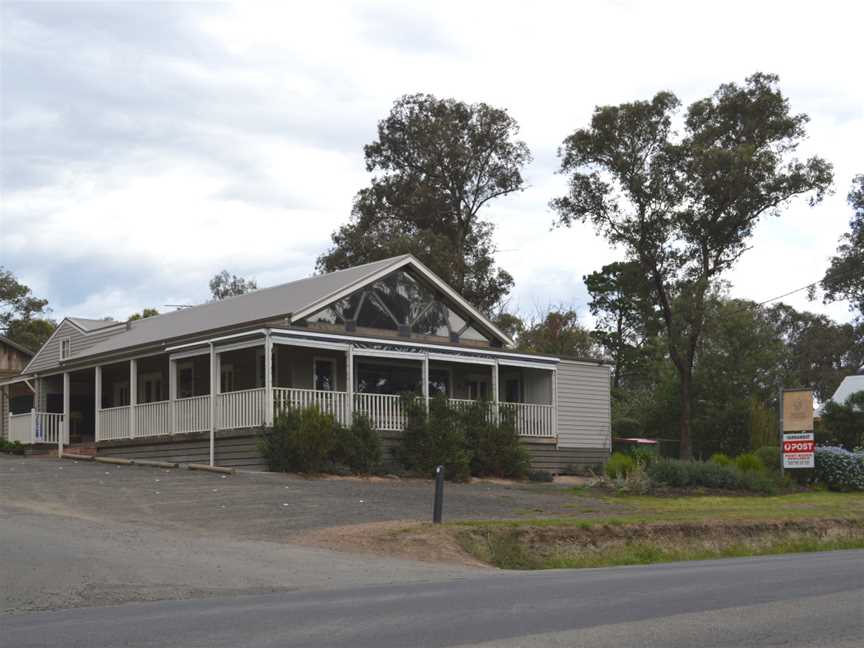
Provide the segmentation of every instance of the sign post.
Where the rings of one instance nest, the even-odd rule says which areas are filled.
[[[814,468],[815,463],[815,443],[813,429],[813,399],[812,390],[803,388],[783,389],[781,403],[782,457],[782,469]]]

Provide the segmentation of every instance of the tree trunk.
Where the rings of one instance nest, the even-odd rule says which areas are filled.
[[[683,460],[689,460],[693,459],[690,431],[691,405],[691,388],[692,374],[688,371],[679,371],[681,408],[679,425],[680,435],[680,440],[679,457]]]

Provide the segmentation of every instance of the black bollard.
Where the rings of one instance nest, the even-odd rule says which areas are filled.
[[[438,524],[442,523],[443,494],[444,482],[444,467],[440,465],[436,469],[435,487],[433,511],[433,523]]]

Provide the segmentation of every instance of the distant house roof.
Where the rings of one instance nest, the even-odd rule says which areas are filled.
[[[75,357],[88,357],[179,338],[206,331],[222,329],[253,322],[273,320],[284,316],[296,321],[323,308],[328,304],[397,269],[410,265],[434,284],[438,289],[460,305],[477,325],[508,346],[512,344],[510,338],[414,257],[410,255],[402,255],[326,274],[318,275],[205,304],[128,322],[125,327],[118,327],[118,332],[75,355]],[[68,318],[79,327],[88,331],[109,326],[117,326],[118,322],[77,318]]]
[[[0,335],[0,342],[9,346],[19,352],[29,357],[35,356],[35,352],[12,340],[5,336]]]
[[[860,371],[855,375],[845,377],[830,399],[837,404],[844,404],[847,398],[851,395],[859,391],[864,391],[864,372]]]

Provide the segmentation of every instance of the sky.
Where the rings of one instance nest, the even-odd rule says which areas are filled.
[[[496,226],[497,262],[516,278],[508,307],[530,317],[555,304],[575,307],[588,319],[588,296],[581,277],[622,256],[585,224],[554,230],[549,201],[565,191],[556,151],[567,134],[588,124],[594,106],[649,98],[662,89],[675,92],[685,105],[711,94],[721,82],[741,82],[755,71],[777,73],[794,112],[809,114],[808,135],[798,155],[820,154],[835,165],[835,193],[813,209],[802,200],[757,226],[749,250],[727,276],[733,296],[763,301],[820,279],[852,214],[845,199],[854,175],[864,172],[864,86],[860,77],[860,32],[864,11],[861,2],[482,2],[255,3],[227,4],[119,2],[99,3],[0,2],[0,264],[50,302],[54,316],[125,318],[145,307],[199,303],[209,298],[208,279],[223,268],[268,286],[308,276],[337,226],[348,220],[354,194],[369,183],[361,148],[375,138],[376,126],[401,94],[424,92],[508,109],[535,158],[525,171],[526,190],[494,201],[481,214]],[[852,318],[845,303],[824,305],[800,292],[783,301],[845,321]]]

